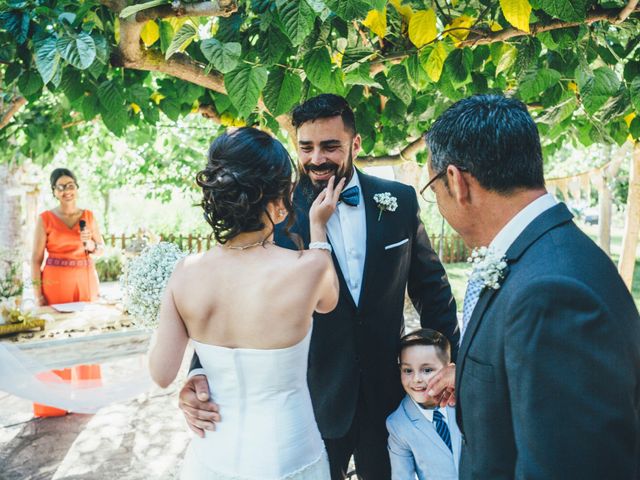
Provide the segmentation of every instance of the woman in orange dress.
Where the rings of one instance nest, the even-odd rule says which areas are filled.
[[[32,278],[36,302],[38,306],[82,301],[89,302],[97,300],[98,294],[98,277],[92,258],[103,253],[103,240],[98,226],[91,211],[78,208],[76,204],[77,199],[78,183],[74,174],[69,169],[59,168],[52,172],[50,179],[53,195],[60,202],[57,207],[40,214],[36,228],[32,257]],[[74,384],[81,385],[81,380],[100,380],[100,365],[78,365],[71,368],[52,371],[59,377]],[[34,402],[34,415],[39,416],[57,416],[66,415],[66,411]]]
[[[78,208],[76,204],[78,188],[78,183],[74,174],[69,169],[59,168],[51,173],[51,186],[53,194],[60,202],[56,208],[41,213],[36,228],[34,246],[32,256],[32,278],[37,304],[42,305],[84,301],[96,301],[98,294],[98,279],[92,257],[102,254],[103,241],[97,224],[91,211]],[[47,258],[42,269],[46,250]]]

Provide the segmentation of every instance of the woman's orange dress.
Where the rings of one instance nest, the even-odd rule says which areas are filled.
[[[46,234],[46,244],[45,248],[48,254],[45,266],[42,272],[42,292],[48,305],[53,304],[97,300],[98,294],[98,277],[93,261],[85,251],[80,238],[80,221],[70,228],[58,217],[50,211],[46,211],[41,214]],[[88,229],[96,232],[94,216],[90,210],[83,210],[80,220],[84,220]]]
[[[47,305],[83,301],[90,302],[98,299],[98,276],[92,260],[86,252],[80,238],[80,221],[70,228],[58,217],[50,211],[46,211],[41,214],[46,234],[46,243],[45,248],[48,254],[41,277],[42,281],[42,292]],[[82,385],[82,381],[87,380],[95,381],[101,378],[100,365],[78,365],[73,367],[60,370],[53,370],[59,377],[73,385]],[[34,416],[40,417],[61,416],[67,414],[65,410],[37,403],[33,403]],[[79,220],[84,220],[88,229],[96,232],[94,216],[90,210],[84,210]]]

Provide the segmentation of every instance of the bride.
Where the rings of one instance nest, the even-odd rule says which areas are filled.
[[[196,178],[203,192],[202,208],[219,244],[207,252],[187,257],[176,266],[164,293],[156,341],[150,353],[150,370],[153,380],[164,388],[176,378],[187,344],[190,339],[210,382],[210,391],[223,416],[215,431],[208,431],[204,438],[193,438],[186,454],[182,471],[182,479],[285,479],[326,480],[330,478],[328,462],[321,437],[314,418],[306,380],[308,350],[314,311],[325,313],[334,309],[338,300],[338,283],[324,226],[335,209],[344,181],[334,186],[333,178],[310,209],[311,250],[294,251],[278,247],[273,242],[274,226],[288,219],[287,227],[294,223],[291,200],[293,164],[285,148],[270,135],[252,128],[243,128],[220,135],[211,145],[206,168]]]

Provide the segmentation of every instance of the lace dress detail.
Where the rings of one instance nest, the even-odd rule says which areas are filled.
[[[328,462],[323,442],[316,424],[306,380],[308,351],[311,333],[311,329],[302,341],[288,348],[267,350],[255,349],[232,349],[192,341],[208,379],[212,399],[219,405],[222,418],[215,431],[207,431],[204,438],[194,436],[185,457],[181,480],[217,479],[222,480],[328,480],[330,476]]]

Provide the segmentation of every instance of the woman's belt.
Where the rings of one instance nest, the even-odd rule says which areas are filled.
[[[93,263],[90,258],[86,259],[73,259],[55,258],[49,257],[46,261],[46,265],[52,266],[63,267],[85,267],[90,265]]]

